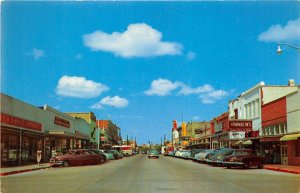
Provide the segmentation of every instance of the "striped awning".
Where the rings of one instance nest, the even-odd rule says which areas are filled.
[[[285,135],[279,139],[281,140],[279,141],[283,141],[296,140],[299,138],[300,138],[300,133],[296,134],[293,134]]]

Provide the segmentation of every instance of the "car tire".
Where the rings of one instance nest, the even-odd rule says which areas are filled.
[[[259,169],[263,169],[263,163],[261,162],[259,163],[257,168]]]
[[[69,162],[67,161],[63,161],[62,166],[64,167],[68,167],[69,166]]]
[[[231,166],[227,165],[226,167],[227,169],[231,169]]]

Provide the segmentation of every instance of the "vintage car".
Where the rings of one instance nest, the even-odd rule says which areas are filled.
[[[207,158],[211,157],[212,156],[217,152],[216,150],[206,149],[199,152],[199,153],[194,156],[194,161],[199,162],[206,162]]]
[[[148,154],[148,158],[153,158],[154,157],[159,158],[159,154],[157,150],[153,149],[149,150]]]
[[[90,151],[91,151],[102,156],[105,163],[107,161],[107,157],[103,151],[102,150],[94,149],[90,149]]]
[[[223,148],[225,149],[221,149],[216,152],[213,156],[209,157],[206,159],[206,163],[209,163],[207,164],[217,166],[221,166],[223,165],[223,161],[226,156],[229,156],[233,154],[235,150],[233,149],[227,148]]]
[[[236,167],[250,168],[255,167],[261,169],[263,168],[264,160],[264,158],[260,156],[257,156],[253,154],[252,150],[246,150],[242,151],[238,151],[233,155],[225,157],[224,161],[223,162],[223,166],[224,164],[227,168]]]
[[[124,157],[122,153],[121,153],[116,150],[106,150],[103,152],[108,153],[110,153],[114,155],[112,156],[116,159],[119,159]]]
[[[80,165],[97,164],[102,163],[100,162],[104,161],[103,156],[86,149],[78,149],[74,150],[69,150],[66,154],[62,155],[55,156],[51,158],[49,164],[52,166],[60,166],[67,167],[70,165]]]

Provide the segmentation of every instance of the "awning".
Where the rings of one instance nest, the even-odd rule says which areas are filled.
[[[292,134],[286,135],[280,138],[280,141],[283,141],[296,140],[299,138],[300,138],[300,133],[298,134]]]
[[[240,140],[234,143],[236,145],[242,144],[244,142]]]
[[[245,141],[241,144],[247,145],[251,145],[252,143],[252,141],[251,140],[247,140]]]

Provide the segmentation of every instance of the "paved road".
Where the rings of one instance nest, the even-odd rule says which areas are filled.
[[[268,193],[266,192],[300,193],[300,179],[299,175],[266,170],[252,169],[248,170],[236,169],[229,169],[207,166],[209,165],[195,163],[191,161],[184,160],[163,156],[159,159],[148,159],[146,155],[138,155],[133,157],[117,160],[101,165],[61,168],[54,168],[4,177],[1,177],[1,193],[54,193],[58,192],[65,193],[131,193],[186,193],[190,192],[213,193],[239,192],[244,193],[257,192]]]

